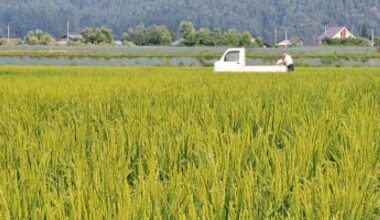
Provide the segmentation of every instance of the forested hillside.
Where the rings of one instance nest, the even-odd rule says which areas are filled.
[[[66,21],[70,20],[72,31],[78,32],[85,27],[105,26],[114,30],[114,34],[119,37],[130,28],[142,23],[146,25],[165,25],[171,30],[177,33],[179,24],[183,19],[193,22],[196,28],[205,27],[212,29],[218,27],[224,30],[235,28],[240,31],[248,30],[255,36],[262,36],[266,41],[273,42],[275,25],[278,27],[279,38],[284,37],[284,28],[288,30],[289,36],[312,37],[324,31],[324,25],[333,26],[346,26],[358,33],[363,22],[368,23],[369,27],[380,33],[380,0],[265,0],[241,0],[237,1],[215,0],[0,0],[0,35],[5,35],[7,23],[10,23],[12,35],[20,37],[24,36],[28,30],[39,28],[56,36],[66,31]]]

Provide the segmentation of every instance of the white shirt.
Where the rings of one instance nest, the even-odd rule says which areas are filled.
[[[288,67],[290,65],[293,64],[293,61],[291,56],[287,54],[284,59],[285,62]]]

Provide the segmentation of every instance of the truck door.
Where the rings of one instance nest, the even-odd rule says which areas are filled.
[[[238,50],[234,50],[227,52],[225,56],[224,57],[224,66],[226,69],[233,70],[241,68],[242,66],[240,59],[240,51]]]

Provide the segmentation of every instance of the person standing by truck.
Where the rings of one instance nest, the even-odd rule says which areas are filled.
[[[293,61],[291,56],[285,52],[282,52],[281,57],[281,58],[278,62],[278,63],[276,64],[281,65],[287,66],[288,72],[293,72],[294,70],[294,66]]]

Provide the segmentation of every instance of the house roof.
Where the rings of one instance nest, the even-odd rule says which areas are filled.
[[[326,32],[322,33],[317,39],[318,40],[322,40],[326,38],[332,38],[337,34],[344,28],[346,27],[331,27],[327,29]]]
[[[82,35],[80,34],[68,34],[70,35],[65,34],[61,36],[58,38],[58,40],[70,38],[68,39],[79,39],[79,40],[83,39]]]
[[[290,40],[286,39],[276,44],[276,46],[290,46],[291,44]]]
[[[276,46],[290,46],[299,42],[302,41],[302,38],[297,37],[293,37],[289,39],[286,39],[276,44]]]

